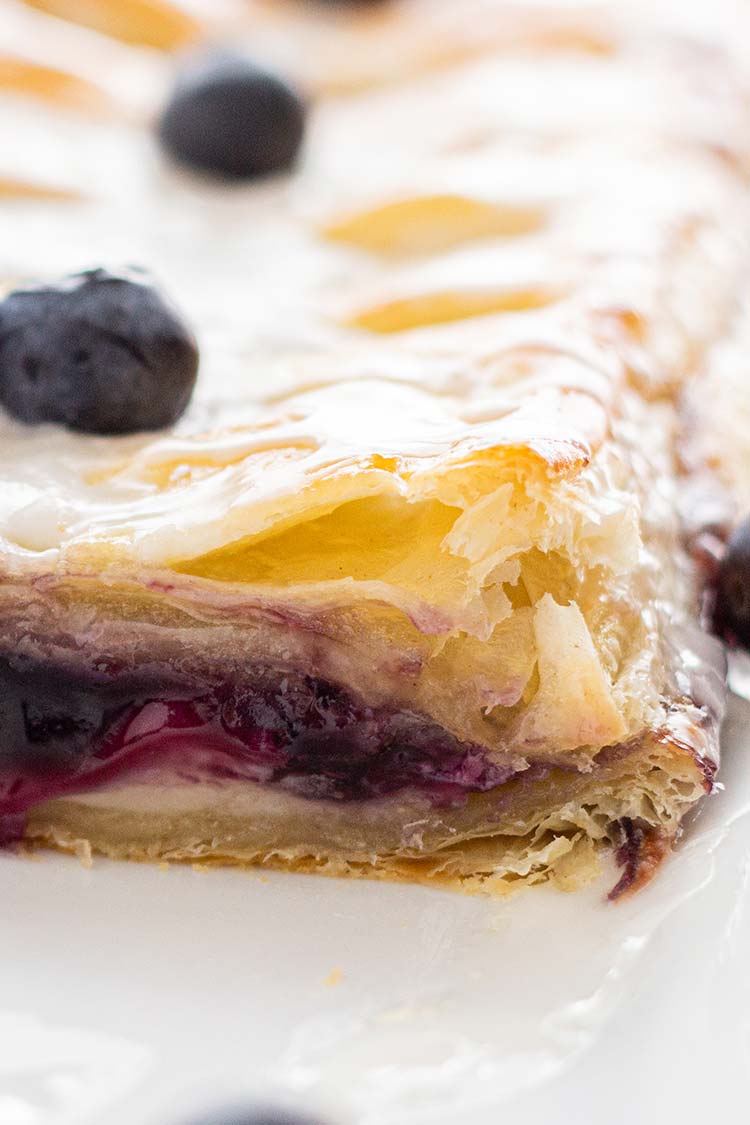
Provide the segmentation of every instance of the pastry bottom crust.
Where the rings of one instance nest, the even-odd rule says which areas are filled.
[[[196,861],[286,868],[298,871],[438,884],[470,892],[504,893],[520,884],[550,880],[563,889],[576,889],[598,874],[601,849],[614,847],[625,870],[615,894],[645,884],[677,835],[683,813],[711,786],[701,761],[668,731],[648,732],[638,743],[616,749],[611,760],[585,774],[553,768],[540,777],[517,778],[489,792],[471,794],[461,807],[436,807],[417,792],[362,802],[311,801],[278,787],[241,782],[214,784],[129,784],[47,802],[31,810],[23,839],[30,843],[86,854],[97,852],[111,857],[151,861]]]

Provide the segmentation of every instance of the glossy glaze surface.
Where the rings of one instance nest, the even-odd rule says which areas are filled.
[[[3,146],[9,193],[0,218],[0,269],[7,282],[110,261],[145,263],[162,279],[200,331],[204,363],[195,404],[174,435],[101,442],[50,431],[32,433],[2,420],[0,523],[7,566],[39,571],[107,562],[152,567],[220,547],[290,517],[292,497],[300,495],[306,513],[377,491],[409,498],[462,464],[469,475],[485,456],[503,459],[517,444],[556,473],[572,471],[600,449],[620,390],[623,358],[651,385],[682,378],[723,325],[740,262],[737,232],[744,226],[748,123],[742,92],[732,80],[713,83],[713,48],[674,39],[666,11],[658,20],[603,8],[550,10],[476,1],[459,20],[451,4],[404,0],[368,13],[328,12],[287,4],[147,4],[142,13],[111,0],[93,6],[99,32],[48,15],[77,17],[75,4],[6,2],[3,35],[9,62],[0,80],[12,141]],[[230,191],[178,172],[159,153],[150,125],[170,86],[176,65],[166,47],[231,37],[281,66],[317,93],[305,157],[297,176]],[[685,255],[697,255],[702,276],[695,290],[680,283]],[[143,46],[145,27],[162,28],[155,41]],[[538,68],[545,67],[545,97],[537,93]],[[345,76],[361,67],[356,91]]]

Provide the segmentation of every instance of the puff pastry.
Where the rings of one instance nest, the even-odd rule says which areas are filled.
[[[29,144],[1,145],[11,201],[0,218],[0,255],[6,280],[108,257],[146,260],[175,289],[201,330],[207,361],[191,411],[170,433],[104,440],[0,420],[0,815],[3,837],[129,858],[214,859],[340,874],[432,881],[494,891],[548,879],[572,889],[595,873],[602,849],[614,850],[623,868],[616,893],[644,883],[677,836],[684,816],[714,786],[723,698],[722,650],[697,627],[697,581],[678,518],[679,476],[698,462],[700,420],[688,426],[681,404],[705,386],[737,318],[736,295],[748,265],[748,107],[741,59],[697,34],[680,35],[638,5],[610,12],[465,2],[458,35],[451,3],[396,2],[376,14],[309,19],[264,6],[237,13],[155,3],[145,31],[128,25],[127,4],[101,3],[98,31],[65,25],[65,51],[55,60],[57,16],[77,18],[76,4],[9,5],[8,48],[22,58],[2,94],[28,128]],[[162,47],[216,32],[217,26],[300,68],[318,97],[306,159],[293,183],[218,191],[162,168],[149,150],[148,113],[164,84],[168,61],[133,42]],[[39,73],[53,65],[68,77],[51,91]],[[99,68],[88,48],[105,32]]]

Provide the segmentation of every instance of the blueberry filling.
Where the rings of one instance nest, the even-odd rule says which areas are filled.
[[[664,831],[646,823],[624,817],[617,824],[621,838],[620,845],[616,852],[616,862],[622,869],[622,874],[618,882],[609,893],[608,898],[613,901],[647,883],[669,849],[670,845],[670,838]]]
[[[137,674],[112,667],[82,673],[13,656],[0,661],[0,837],[11,838],[23,830],[23,815],[34,805],[59,796],[83,792],[126,778],[135,781],[156,770],[183,781],[237,780],[280,785],[305,798],[356,801],[384,796],[415,787],[435,802],[451,804],[462,801],[467,793],[485,791],[505,782],[513,772],[489,761],[482,747],[461,742],[438,725],[411,711],[367,707],[337,686],[314,677],[257,668],[240,681],[219,684],[165,677],[163,670]]]

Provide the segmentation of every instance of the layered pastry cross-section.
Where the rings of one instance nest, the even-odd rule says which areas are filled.
[[[8,831],[61,843],[81,838],[115,855],[217,856],[359,871],[497,879],[570,866],[595,842],[629,833],[631,824],[664,849],[687,809],[713,780],[720,696],[699,635],[687,625],[691,591],[678,569],[675,523],[659,500],[666,427],[621,385],[616,417],[592,393],[598,381],[589,368],[553,353],[504,357],[529,369],[520,396],[507,389],[469,422],[458,403],[421,389],[368,380],[295,397],[293,419],[236,434],[185,440],[174,471],[175,442],[157,443],[88,493],[102,492],[101,509],[69,533],[53,573],[28,575],[35,553],[25,549],[3,587],[3,821]],[[112,501],[157,477],[136,518]],[[629,448],[627,432],[650,441],[650,460]],[[542,382],[558,368],[581,385]],[[18,514],[29,521],[51,515],[26,509]]]
[[[740,74],[717,48],[616,16],[530,13],[490,4],[499,32],[468,58],[430,49],[433,68],[348,95],[321,96],[296,184],[263,185],[239,195],[171,180],[133,181],[152,208],[131,225],[196,319],[208,358],[189,414],[167,433],[104,439],[0,419],[0,834],[6,843],[22,840],[128,858],[205,859],[451,884],[494,891],[547,878],[572,889],[591,877],[608,848],[621,862],[618,892],[644,883],[679,835],[684,816],[714,785],[723,702],[722,652],[698,627],[698,588],[678,519],[681,385],[695,386],[737,314],[734,298],[750,260],[738,232],[747,221],[747,114]],[[61,223],[99,232],[124,204],[122,188],[103,181],[100,200],[71,205]],[[251,247],[215,221],[224,197],[231,220],[259,231]],[[127,148],[142,143],[131,119],[109,127]],[[60,202],[28,199],[54,230]],[[351,184],[340,175],[341,144],[350,135]],[[74,125],[96,141],[103,125],[85,118]],[[517,106],[495,97],[493,84],[517,91]],[[94,235],[103,253],[119,246],[112,232]],[[31,114],[43,134],[47,110],[37,97]],[[444,120],[443,136],[419,124]]]

